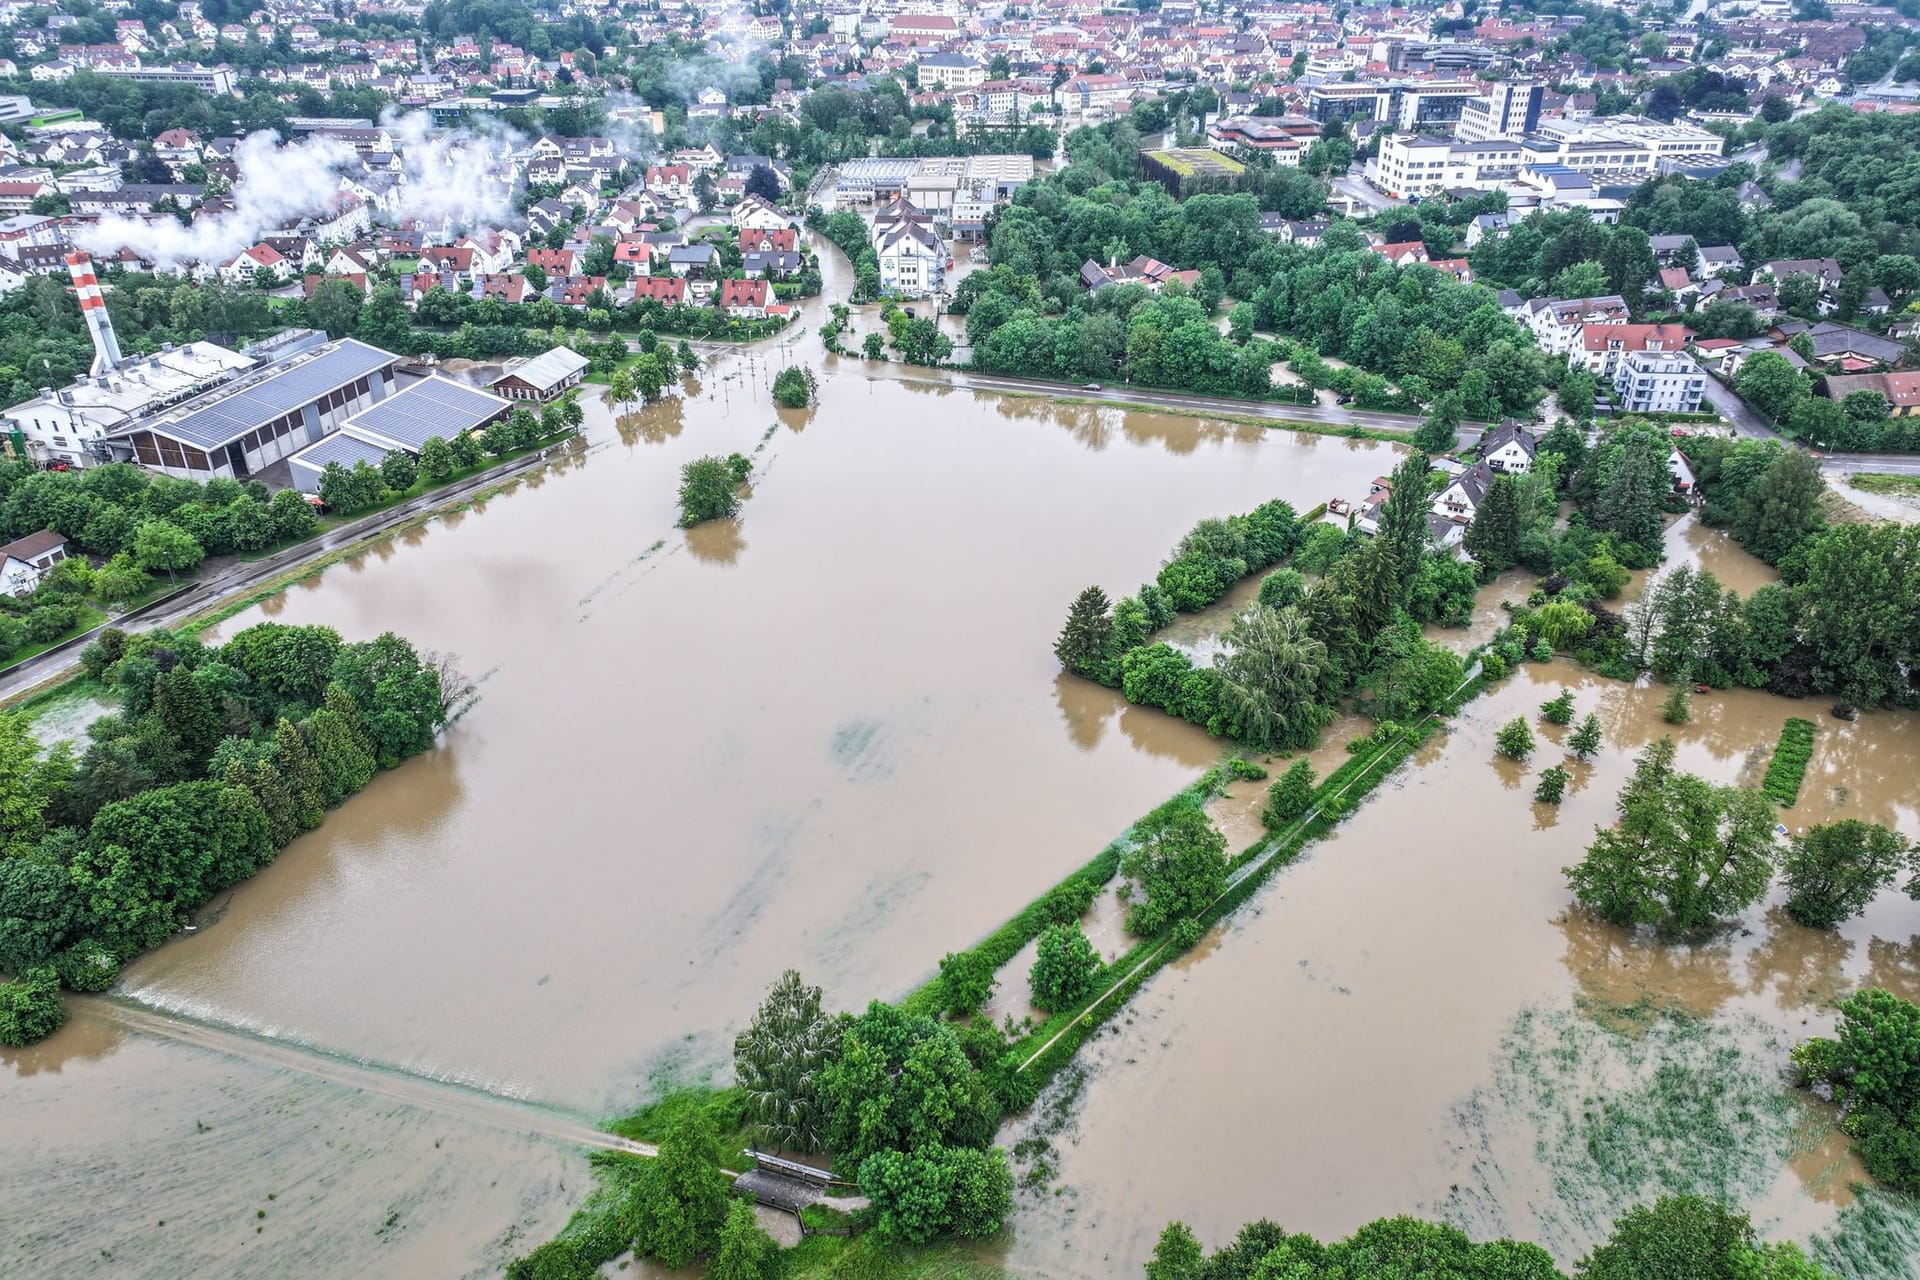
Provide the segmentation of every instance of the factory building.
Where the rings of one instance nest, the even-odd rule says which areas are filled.
[[[328,465],[335,462],[349,469],[361,461],[377,468],[390,452],[403,452],[417,459],[427,439],[437,436],[445,441],[484,428],[511,410],[507,400],[436,374],[410,383],[383,400],[345,420],[337,432],[300,450],[289,459],[294,486],[304,492],[317,494],[321,476]]]

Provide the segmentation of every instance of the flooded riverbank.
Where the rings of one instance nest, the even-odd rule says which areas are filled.
[[[1392,465],[1390,446],[834,376],[815,411],[775,414],[762,359],[739,358],[706,371],[698,395],[614,418],[591,403],[588,449],[502,495],[369,550],[222,624],[223,635],[263,619],[333,625],[355,640],[392,628],[424,647],[459,653],[484,696],[435,750],[382,777],[215,907],[202,928],[129,966],[119,990],[142,1005],[589,1115],[632,1106],[667,1073],[694,1074],[726,1061],[732,1035],[779,970],[796,964],[842,1006],[898,995],[1217,758],[1220,747],[1198,730],[1059,675],[1049,648],[1072,595],[1092,581],[1119,595],[1148,579],[1192,522],[1282,496],[1303,509]],[[157,1144],[216,1103],[287,1085],[285,1072],[122,1036],[90,1070],[28,1070],[16,1054],[0,1057],[0,1103],[104,1139],[129,1099],[154,1118]],[[678,467],[701,453],[753,452],[764,442],[742,516],[688,532],[673,527]],[[106,1181],[87,1210],[48,1203],[84,1140],[39,1143],[6,1174],[14,1212],[72,1224],[145,1213]],[[496,1199],[470,1211],[447,1202],[420,1274],[478,1269],[510,1219]],[[216,1167],[194,1146],[175,1162],[210,1214],[252,1214],[250,1170],[270,1157],[242,1150]],[[336,1176],[380,1187],[422,1180],[414,1150],[399,1142]],[[324,1083],[301,1095],[300,1110],[352,1139],[350,1093]],[[388,1269],[373,1235],[333,1243],[333,1274]],[[61,1255],[44,1238],[0,1244],[0,1271]],[[159,1245],[143,1253],[142,1274],[187,1275],[205,1268]],[[86,1033],[84,1016],[41,1051],[55,1055]],[[475,1177],[514,1161],[474,1157]]]
[[[1509,1233],[1545,1244],[1570,1263],[1622,1208],[1679,1180],[1686,1167],[1651,1154],[1641,1170],[1605,1166],[1584,1154],[1583,1098],[1675,1106],[1696,1121],[1713,1113],[1700,1099],[1635,1098],[1632,1081],[1662,1066],[1728,1091],[1742,1063],[1756,1107],[1741,1135],[1761,1156],[1717,1171],[1771,1234],[1801,1239],[1834,1229],[1853,1167],[1824,1117],[1774,1086],[1791,1042],[1831,1026],[1830,1001],[1868,982],[1920,997],[1920,909],[1896,890],[1834,936],[1803,929],[1763,905],[1731,935],[1697,947],[1664,947],[1572,914],[1561,867],[1579,859],[1596,825],[1612,821],[1614,798],[1638,748],[1664,733],[1678,740],[1680,767],[1722,781],[1756,782],[1783,721],[1810,708],[1745,690],[1698,697],[1692,724],[1669,727],[1658,718],[1663,689],[1625,687],[1558,664],[1529,667],[1463,711],[1441,747],[1428,750],[1201,949],[1145,989],[1120,1024],[1081,1056],[1090,1074],[1070,1128],[1055,1141],[1061,1193],[1028,1197],[1017,1216],[1008,1261],[1017,1272],[1060,1278],[1137,1274],[1163,1224],[1178,1217],[1215,1243],[1258,1216],[1330,1238],[1379,1216],[1411,1212],[1456,1220],[1477,1237]],[[1848,725],[1823,715],[1809,779],[1790,826],[1860,816],[1920,836],[1920,718],[1885,712]],[[1568,800],[1557,809],[1531,802],[1532,776],[1561,757],[1550,727],[1530,767],[1496,758],[1491,737],[1505,719],[1527,714],[1565,685],[1606,726],[1607,748],[1593,765],[1576,767]],[[1660,1052],[1633,1048],[1666,1009],[1686,1016],[1663,1030]],[[1704,1124],[1689,1138],[1726,1157]]]

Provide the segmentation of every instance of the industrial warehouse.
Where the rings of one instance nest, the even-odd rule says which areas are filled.
[[[196,342],[133,358],[122,356],[89,258],[76,252],[66,259],[96,355],[89,373],[67,389],[49,390],[0,414],[18,449],[44,465],[80,468],[115,461],[134,462],[157,472],[189,479],[254,478],[285,461],[298,488],[312,492],[327,461],[377,463],[395,449],[416,455],[428,436],[448,438],[486,425],[508,411],[508,401],[436,375],[423,378],[400,372],[401,358],[353,339],[328,340],[316,330],[293,330],[236,352],[209,342]]]

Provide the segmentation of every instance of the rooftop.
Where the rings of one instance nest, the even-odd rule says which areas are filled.
[[[159,418],[151,418],[120,428],[116,435],[137,428],[152,429],[206,450],[226,445],[279,416],[398,361],[399,357],[351,339],[345,339],[220,387]]]

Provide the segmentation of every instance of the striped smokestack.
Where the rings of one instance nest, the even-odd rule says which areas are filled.
[[[104,376],[116,368],[122,358],[90,257],[81,251],[67,254],[66,260],[80,308],[95,348],[95,357],[90,371],[93,376]]]

